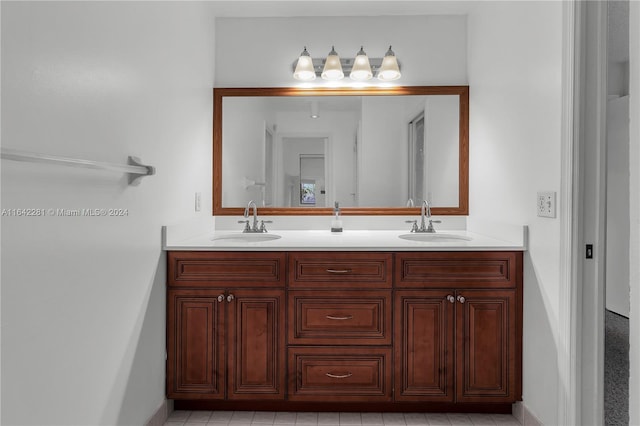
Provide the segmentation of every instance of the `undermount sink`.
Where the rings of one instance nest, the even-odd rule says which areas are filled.
[[[452,242],[471,241],[471,238],[465,236],[453,234],[439,233],[411,233],[399,235],[399,238],[411,241],[426,242]]]
[[[281,238],[281,236],[276,234],[264,233],[232,233],[230,234],[219,235],[212,238],[213,241],[218,241],[232,243],[242,243],[263,242],[275,240]]]

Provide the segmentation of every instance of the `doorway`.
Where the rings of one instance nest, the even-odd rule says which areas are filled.
[[[331,183],[332,185],[330,145],[329,137],[319,136],[282,136],[281,162],[282,166],[277,171],[280,175],[278,179],[280,190],[276,192],[281,195],[276,205],[290,207],[327,207],[327,201],[332,199]]]
[[[424,111],[423,111],[408,123],[409,131],[408,130],[409,140],[409,171],[408,175],[409,179],[408,199],[418,206],[422,205],[423,200],[431,202],[427,194],[429,193],[428,184],[427,173],[425,165],[427,156],[425,138],[425,122]]]
[[[609,17],[609,7],[628,7],[629,34],[638,34],[640,11],[625,0],[599,2],[575,2],[575,21],[574,92],[573,117],[575,127],[572,165],[566,171],[572,178],[574,197],[572,203],[572,258],[576,266],[572,284],[571,334],[572,364],[571,399],[566,406],[575,413],[575,417],[567,416],[568,424],[598,425],[603,424],[637,424],[640,418],[637,407],[628,402],[638,400],[638,392],[637,355],[625,348],[621,351],[629,361],[629,368],[620,374],[629,379],[629,385],[623,384],[629,394],[618,399],[627,407],[615,408],[623,413],[623,419],[607,420],[605,403],[609,390],[605,388],[606,361],[605,326],[607,292],[611,303],[614,294],[627,298],[628,286],[632,288],[631,297],[637,299],[638,283],[631,278],[638,268],[631,256],[639,251],[637,235],[638,225],[632,218],[638,218],[638,182],[628,178],[629,173],[637,179],[638,167],[638,132],[633,110],[638,111],[638,76],[631,72],[626,72],[630,105],[628,113],[622,113],[623,120],[629,128],[629,153],[625,161],[627,169],[618,164],[608,165],[608,156],[619,156],[608,144],[610,127],[617,125],[609,115],[616,106],[608,102],[611,86],[608,81],[617,72],[608,62],[613,34]],[[619,242],[613,231],[608,229],[608,219],[614,220],[616,212],[622,214],[621,222],[629,220],[628,243],[623,241],[620,256],[629,260],[624,266],[611,266],[614,249],[609,243]],[[616,188],[608,188],[607,181],[616,178],[607,173],[621,167],[629,180],[629,188],[624,195],[629,204],[625,208],[624,201],[616,201]],[[609,283],[628,281],[619,292],[607,289],[607,268],[628,269],[630,278],[609,278]],[[637,308],[630,302],[629,321],[629,337],[631,349],[640,342],[634,327],[638,324]],[[629,69],[637,68],[638,54],[638,41],[629,36],[636,50],[628,44],[622,48],[629,56]],[[588,243],[593,245],[593,256],[585,255],[585,247]]]
[[[618,0],[607,2],[607,56],[606,161],[606,261],[605,284],[604,391],[604,425],[629,425],[629,357],[630,273],[630,212],[629,113],[629,0]]]

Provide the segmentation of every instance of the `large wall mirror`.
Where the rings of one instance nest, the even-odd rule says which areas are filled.
[[[402,215],[417,214],[424,199],[428,201],[435,215],[468,215],[468,152],[469,86],[416,86],[409,87],[352,89],[235,88],[214,88],[213,159],[213,215],[240,215],[249,201],[254,199],[262,215],[325,215],[331,213],[335,201],[339,202],[344,215]]]

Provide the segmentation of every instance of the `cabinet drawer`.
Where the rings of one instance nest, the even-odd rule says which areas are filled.
[[[203,252],[173,251],[168,253],[168,285],[173,286],[193,287],[220,286],[266,287],[285,286],[285,274],[286,254],[281,252]]]
[[[334,252],[303,252],[291,254],[289,264],[289,286],[294,287],[343,287],[347,285],[352,288],[390,288],[392,281],[392,255],[388,253],[356,253]]]
[[[323,401],[391,401],[391,348],[328,348],[289,348],[289,400],[296,401],[313,400],[321,397]]]
[[[294,290],[289,293],[288,299],[289,327],[289,344],[315,344],[348,345],[364,344],[371,345],[391,345],[391,290],[369,291],[302,291]]]
[[[522,281],[522,252],[409,252],[396,255],[396,266],[395,270],[396,286],[408,288],[424,288],[428,287],[451,288],[515,288],[517,283]]]

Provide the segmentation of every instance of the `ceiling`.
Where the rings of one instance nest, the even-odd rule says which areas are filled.
[[[339,1],[309,0],[274,1],[244,0],[224,1],[210,0],[216,17],[284,17],[307,16],[376,16],[428,14],[466,14],[471,7],[473,2],[463,1],[444,1],[428,0],[424,1],[354,0]]]

